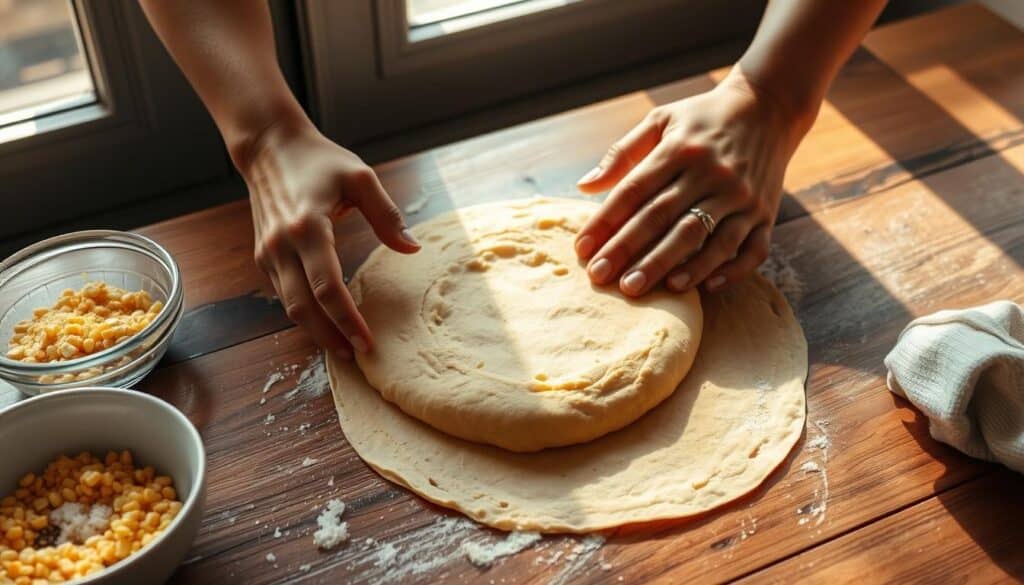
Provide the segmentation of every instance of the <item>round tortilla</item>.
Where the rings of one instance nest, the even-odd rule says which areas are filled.
[[[807,343],[784,297],[761,277],[755,276],[723,293],[704,296],[704,332],[701,348],[691,370],[673,395],[628,427],[587,443],[530,453],[517,453],[452,437],[409,416],[383,399],[367,382],[355,364],[329,359],[328,370],[341,428],[356,452],[383,476],[440,505],[455,509],[482,523],[504,530],[534,530],[544,532],[588,532],[631,523],[680,518],[701,514],[740,498],[760,485],[786,457],[801,435],[805,417],[804,383],[807,370]]]
[[[407,256],[381,246],[374,251],[352,279],[350,289],[375,338],[375,352],[357,354],[358,363],[370,385],[408,414],[452,436],[523,452],[587,442],[631,423],[672,394],[690,368],[701,340],[702,318],[699,293],[674,294],[660,288],[640,299],[629,299],[614,286],[594,287],[573,249],[575,235],[598,205],[571,199],[537,198],[473,206],[444,215],[412,228],[424,249]]]

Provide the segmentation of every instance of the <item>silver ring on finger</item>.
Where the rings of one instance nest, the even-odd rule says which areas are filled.
[[[715,219],[708,213],[702,209],[695,206],[690,209],[688,213],[693,215],[698,218],[698,219],[707,232],[709,236],[714,232],[716,225]]]

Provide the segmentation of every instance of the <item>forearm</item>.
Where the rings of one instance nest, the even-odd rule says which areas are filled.
[[[152,25],[212,115],[224,139],[231,157],[239,168],[244,167],[258,138],[270,127],[282,123],[297,125],[310,124],[308,119],[285,82],[276,58],[271,18],[266,2],[247,0],[140,0],[143,8]]]
[[[886,0],[771,0],[762,19],[754,40],[739,62],[739,68],[753,85],[762,89],[790,112],[801,125],[810,126],[834,77],[862,40],[886,4]]]

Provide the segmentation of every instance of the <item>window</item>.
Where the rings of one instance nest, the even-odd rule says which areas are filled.
[[[95,88],[86,61],[78,29],[71,6],[64,0],[4,0],[0,5],[0,125],[7,125],[58,110],[96,102]]]
[[[199,182],[227,176],[229,167],[221,142],[207,114],[155,36],[135,0],[0,0],[0,208],[0,238],[6,237]]]
[[[471,29],[564,5],[582,0],[406,0],[406,20],[409,40],[415,42]]]
[[[765,3],[760,0],[355,0],[350,2],[304,0],[300,16],[305,35],[309,94],[318,121],[328,136],[354,147],[441,120],[450,120],[466,114],[656,61],[683,57],[693,64],[674,69],[678,77],[710,67],[708,52],[731,43],[730,50],[753,33]]]

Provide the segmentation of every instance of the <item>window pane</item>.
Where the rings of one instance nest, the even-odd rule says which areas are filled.
[[[408,20],[410,27],[426,25],[485,11],[512,4],[520,3],[525,0],[406,0]]]
[[[0,125],[18,122],[50,112],[95,101],[95,89],[83,52],[76,20],[69,0],[0,0]]]

